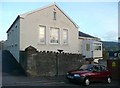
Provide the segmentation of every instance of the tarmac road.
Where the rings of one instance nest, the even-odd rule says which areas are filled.
[[[18,76],[11,76],[7,74],[3,73],[4,74],[3,79],[3,80],[2,84],[3,88],[18,88],[16,87],[21,88],[25,88],[29,86],[29,88],[35,88],[33,87],[37,88],[46,87],[44,88],[48,87],[46,88],[51,87],[55,87],[55,88],[61,87],[65,88],[63,87],[69,87],[73,88],[72,87],[76,88],[81,87],[79,88],[83,87],[82,88],[86,87],[81,84],[71,83],[67,80],[65,76],[49,77],[34,77]],[[107,84],[103,82],[95,83],[91,83],[89,87],[87,88],[120,88],[117,79],[116,81],[112,81],[112,82],[111,84]]]

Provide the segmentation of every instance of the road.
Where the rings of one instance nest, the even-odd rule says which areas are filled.
[[[81,84],[71,83],[67,80],[65,76],[49,77],[34,77],[18,76],[13,76],[6,73],[3,73],[3,78],[2,82],[3,80],[2,84],[4,87],[2,88],[14,88],[12,87],[17,88],[17,87],[24,88],[25,88],[29,86],[29,88],[33,88],[33,87],[37,88],[46,87],[57,87],[57,88],[62,86],[63,87],[69,87],[73,88],[72,87],[76,88],[81,87],[83,88],[86,87]],[[90,87],[91,88],[91,87],[94,88],[92,87],[97,88],[119,88],[119,86],[118,81],[114,81],[110,84],[107,84],[103,82],[95,83],[91,83],[91,84],[88,88]]]

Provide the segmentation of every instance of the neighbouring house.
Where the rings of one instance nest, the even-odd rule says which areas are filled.
[[[63,12],[56,4],[53,4],[46,7],[35,10],[24,14],[18,15],[18,16],[10,27],[7,31],[7,38],[6,45],[6,49],[10,51],[19,63],[20,51],[24,51],[27,47],[31,46],[35,47],[38,51],[51,51],[58,52],[58,49],[63,50],[63,52],[68,53],[82,54],[86,56],[86,58],[91,58],[97,59],[102,58],[102,44],[100,41],[100,39],[89,35],[78,31],[78,27],[79,28],[74,21]]]
[[[86,58],[90,58],[94,59],[95,62],[98,62],[98,60],[103,58],[102,55],[102,43],[100,39],[96,37],[94,37],[90,35],[79,31],[79,44],[81,48],[80,50],[82,51],[80,51],[85,57]]]

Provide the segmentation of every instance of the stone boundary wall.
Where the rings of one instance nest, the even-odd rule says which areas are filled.
[[[51,76],[62,75],[66,75],[67,72],[71,70],[79,68],[82,64],[83,63],[82,59],[82,55],[80,54],[63,53],[54,52],[50,51],[44,52],[46,51],[40,52],[42,51],[38,52],[34,47],[30,46],[29,47],[24,50],[26,51],[20,51],[20,63],[26,72],[28,76]]]

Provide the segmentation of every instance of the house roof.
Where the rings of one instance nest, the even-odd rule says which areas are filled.
[[[26,16],[39,11],[43,10],[52,6],[56,6],[68,19],[74,24],[76,28],[80,28],[79,27],[67,14],[62,10],[54,3],[55,4],[52,4],[48,6],[37,9],[26,13],[20,15],[21,18],[22,16],[22,18],[26,17]]]
[[[43,10],[52,6],[56,6],[68,19],[74,24],[76,28],[79,28],[79,26],[66,14],[54,3],[55,4],[52,4],[48,6],[44,7],[31,11],[28,12],[23,14],[18,15],[14,22],[13,23],[7,31],[7,33],[8,33],[12,26],[13,26],[17,19],[22,18],[24,18],[29,15],[39,11]]]
[[[95,37],[85,33],[79,31],[79,38],[91,38],[97,41],[101,41],[101,39],[97,37]]]
[[[12,24],[7,31],[7,34],[11,28],[20,17],[20,16],[19,14]]]
[[[95,37],[90,35],[79,31],[79,37],[84,37],[93,38],[97,38]]]

